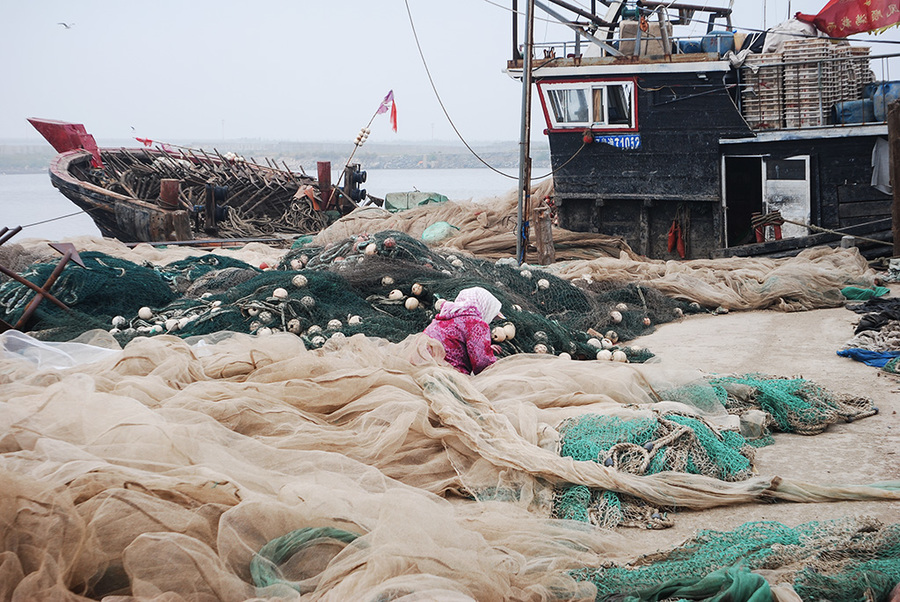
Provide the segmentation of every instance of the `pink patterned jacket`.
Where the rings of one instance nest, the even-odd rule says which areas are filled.
[[[442,343],[446,353],[445,360],[464,374],[479,373],[496,361],[491,345],[491,337],[490,328],[475,308],[467,308],[450,317],[438,315],[426,329],[424,333]]]

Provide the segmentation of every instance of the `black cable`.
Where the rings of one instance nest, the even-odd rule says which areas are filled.
[[[412,31],[418,51],[432,89],[441,108],[445,116],[459,139],[472,154],[477,159],[484,165],[491,170],[505,177],[512,179],[518,179],[518,176],[512,176],[501,171],[487,163],[468,143],[457,128],[449,114],[442,100],[432,77],[419,40],[409,5],[408,0],[404,0]],[[581,147],[568,159],[559,167],[563,167],[572,161],[586,145],[583,143]],[[549,173],[531,180],[542,179],[555,175],[555,170],[551,169]],[[548,63],[557,59],[549,59]]]

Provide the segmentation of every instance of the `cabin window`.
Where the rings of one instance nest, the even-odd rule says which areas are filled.
[[[550,130],[559,129],[590,128],[594,130],[607,130],[636,129],[635,98],[635,90],[634,81],[626,81],[538,83]]]

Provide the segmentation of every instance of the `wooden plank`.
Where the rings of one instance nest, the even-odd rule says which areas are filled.
[[[891,204],[883,201],[861,201],[852,203],[843,203],[838,206],[838,215],[841,221],[852,218],[860,218],[871,217],[875,218],[889,216],[891,215]]]

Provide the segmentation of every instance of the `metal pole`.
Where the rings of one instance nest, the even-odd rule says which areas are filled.
[[[524,262],[525,254],[525,225],[523,221],[524,207],[530,197],[530,180],[528,166],[530,159],[529,153],[530,139],[531,97],[533,26],[534,0],[526,0],[526,21],[522,88],[522,119],[520,137],[519,175],[516,243],[516,256],[519,266]]]

